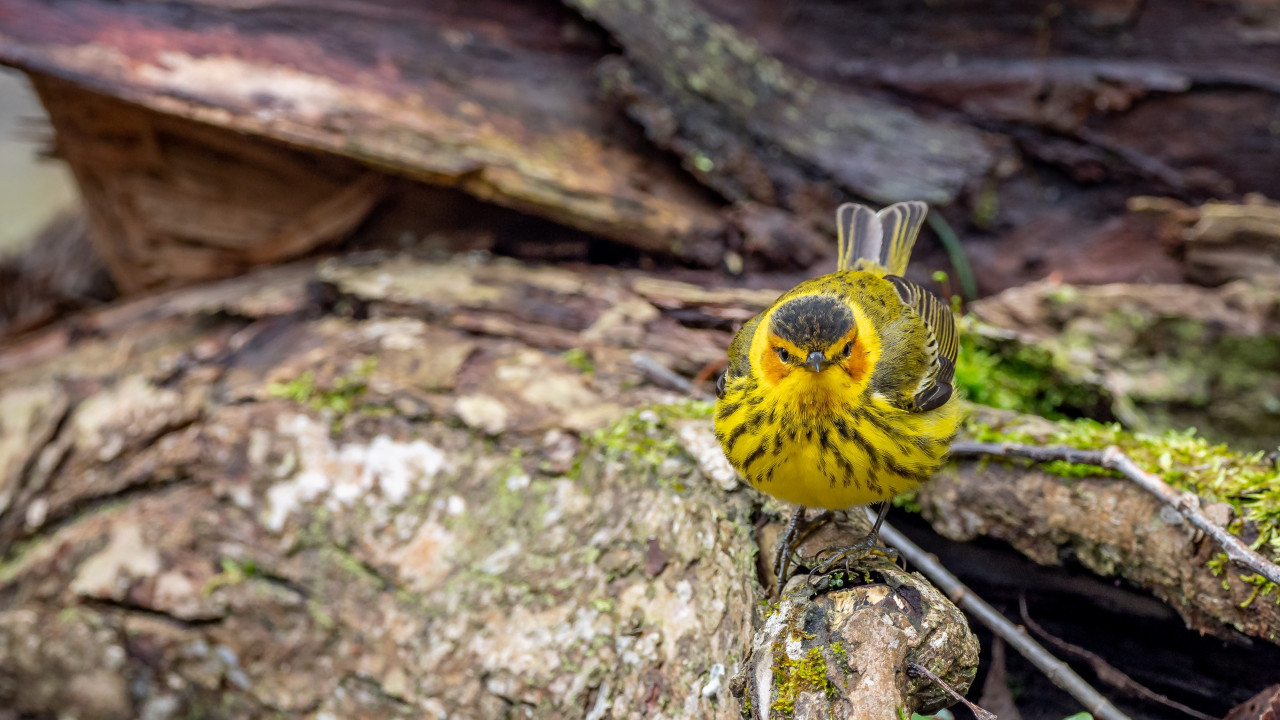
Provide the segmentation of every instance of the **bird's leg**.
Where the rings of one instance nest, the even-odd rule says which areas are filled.
[[[896,557],[896,552],[890,548],[876,548],[880,528],[886,516],[890,503],[886,500],[881,505],[876,519],[870,532],[863,538],[854,544],[846,546],[834,546],[825,548],[817,553],[813,559],[821,559],[820,563],[814,567],[813,574],[821,575],[829,571],[838,564],[843,563],[847,572],[850,564],[856,562],[872,554],[877,554],[891,558]]]
[[[786,574],[792,562],[792,557],[796,552],[800,544],[817,528],[834,516],[830,510],[824,510],[811,520],[805,520],[806,507],[799,506],[789,522],[786,529],[779,539],[775,547],[775,556],[773,568],[778,581],[779,589],[783,586],[788,578]]]
[[[775,556],[773,566],[779,589],[785,584],[786,580],[783,574],[788,568],[794,548],[799,525],[803,522],[806,511],[806,506],[798,506],[783,533],[779,538],[775,546]]]

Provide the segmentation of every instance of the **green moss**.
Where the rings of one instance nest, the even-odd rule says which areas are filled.
[[[596,432],[589,439],[587,452],[598,452],[608,461],[619,461],[643,470],[645,474],[655,478],[659,476],[659,468],[668,460],[674,458],[684,460],[692,468],[693,462],[680,444],[672,423],[678,419],[709,418],[714,409],[712,403],[699,401],[686,401],[679,403],[655,406],[631,412],[612,425]]]
[[[794,713],[795,702],[801,693],[809,691],[820,691],[830,698],[835,696],[837,690],[827,677],[827,664],[821,648],[812,648],[798,659],[794,660],[788,656],[782,643],[778,642],[773,648],[774,656],[774,699],[770,707],[773,712],[788,716]]]
[[[308,600],[306,604],[307,610],[310,616],[317,626],[325,630],[330,630],[335,626],[335,622],[331,616],[320,601],[313,598]]]
[[[591,357],[588,352],[580,348],[573,348],[564,352],[562,356],[568,364],[584,374],[593,374],[595,371],[595,367]]]
[[[1251,546],[1273,559],[1280,558],[1280,483],[1276,482],[1278,466],[1261,452],[1240,452],[1198,436],[1194,429],[1153,434],[1127,431],[1117,423],[1102,423],[1088,420],[1058,421],[1055,431],[1046,437],[970,423],[965,427],[970,437],[983,442],[1015,442],[1096,450],[1116,446],[1144,470],[1157,474],[1174,488],[1193,492],[1210,502],[1226,502],[1233,508],[1235,519],[1227,530],[1239,534],[1247,523],[1257,535]],[[1056,462],[1043,465],[1044,470],[1067,477],[1097,476],[1114,473],[1092,466]],[[1209,568],[1219,575],[1225,566],[1225,555],[1209,561]],[[1266,581],[1245,575],[1241,580],[1258,584]],[[1273,587],[1263,587],[1258,594],[1269,595],[1276,591]]]
[[[923,510],[917,499],[917,490],[910,490],[892,498],[891,502],[894,507],[899,508],[911,513],[918,514]]]
[[[221,587],[236,585],[260,575],[260,570],[255,560],[240,561],[225,557],[220,560],[221,571],[209,579],[202,590],[202,594],[207,596]]]
[[[371,569],[363,562],[346,549],[335,544],[330,543],[322,546],[320,550],[321,557],[327,562],[341,570],[352,578],[366,583],[380,590],[385,590],[388,584],[386,580]]]
[[[976,199],[969,219],[976,227],[986,230],[995,222],[999,212],[999,204],[998,183],[993,178],[984,184]]]
[[[715,166],[714,162],[705,154],[698,150],[692,150],[689,155],[690,162],[697,171],[704,173],[708,173],[714,170]]]
[[[1045,349],[983,334],[975,321],[962,317],[960,325],[960,347],[955,374],[956,383],[965,398],[977,404],[1038,415],[1052,419],[1090,415],[1110,403],[1098,388],[1067,377],[1057,369],[1053,355]]]
[[[25,569],[31,556],[31,552],[38,544],[36,540],[27,540],[23,541],[15,541],[4,555],[4,559],[0,564],[0,584],[7,584]]]
[[[1041,342],[1027,342],[969,316],[959,319],[961,349],[956,372],[957,384],[973,402],[1059,419],[1069,417],[1118,418],[1134,429],[1147,431],[1196,426],[1209,438],[1228,439],[1236,446],[1273,449],[1280,434],[1280,379],[1265,370],[1280,365],[1280,342],[1275,335],[1243,335],[1197,318],[1164,316],[1152,310],[1101,300],[1071,286],[1060,286],[1044,296],[1050,309],[1043,321],[1055,329]]]
[[[767,620],[773,616],[780,609],[780,602],[777,600],[773,600],[767,597],[762,597],[758,602],[761,620]]]
[[[368,390],[367,380],[377,367],[377,357],[367,357],[360,361],[351,373],[336,378],[330,387],[321,387],[317,384],[314,372],[309,370],[288,383],[271,383],[266,390],[270,396],[288,399],[317,411],[328,410],[334,414],[335,431],[342,418],[358,409],[360,400]]]

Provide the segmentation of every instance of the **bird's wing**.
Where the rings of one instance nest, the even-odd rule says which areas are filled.
[[[934,409],[945,403],[952,396],[955,364],[958,352],[958,341],[954,317],[950,308],[941,298],[922,286],[894,275],[885,276],[893,285],[903,303],[912,309],[922,320],[928,332],[928,338],[925,350],[931,359],[931,365],[921,382],[914,399],[917,410],[925,411]]]
[[[729,364],[719,382],[731,381],[744,377],[749,377],[751,373],[750,356],[750,349],[752,338],[763,314],[761,313],[744,324],[735,335],[728,350]]]

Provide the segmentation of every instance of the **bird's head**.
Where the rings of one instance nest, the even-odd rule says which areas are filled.
[[[840,368],[849,374],[843,379],[859,380],[865,375],[867,356],[866,349],[860,346],[858,323],[852,308],[841,298],[820,294],[796,296],[775,308],[771,314],[765,336],[766,342],[760,347],[757,359],[765,377],[777,382],[794,372],[823,375],[830,369]]]

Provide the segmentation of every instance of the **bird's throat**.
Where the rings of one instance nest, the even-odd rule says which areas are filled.
[[[846,377],[843,382],[837,377],[838,371],[833,368],[817,373],[806,371],[793,372],[786,380],[784,392],[780,393],[788,411],[801,416],[826,416],[845,403],[845,394],[852,389]]]

